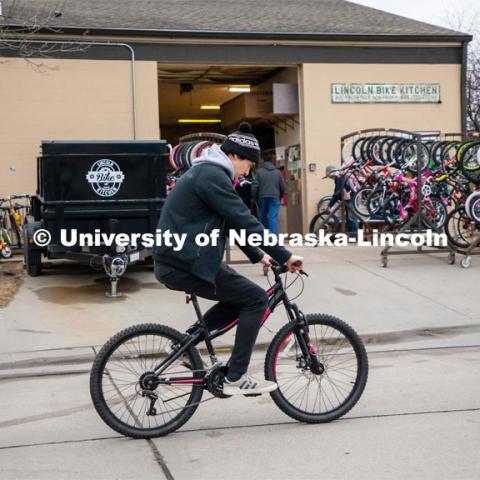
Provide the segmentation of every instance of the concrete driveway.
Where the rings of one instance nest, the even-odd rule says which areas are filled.
[[[326,425],[302,425],[285,416],[267,396],[210,401],[208,393],[192,419],[178,432],[152,441],[125,439],[104,425],[91,406],[88,385],[88,374],[95,349],[121,328],[140,322],[163,322],[181,330],[192,323],[193,307],[184,303],[182,294],[158,286],[150,268],[131,269],[120,285],[126,296],[112,301],[103,297],[105,284],[100,275],[64,264],[56,265],[37,278],[26,278],[14,301],[0,313],[0,477],[7,479],[107,479],[172,478],[179,479],[302,478],[314,476],[329,479],[479,479],[480,463],[476,448],[480,439],[480,313],[478,295],[479,261],[469,270],[447,265],[445,255],[404,256],[392,258],[387,269],[380,268],[377,249],[348,248],[304,249],[308,278],[298,303],[304,311],[330,313],[345,319],[366,339],[370,362],[370,376],[364,395],[355,408],[344,418]],[[252,364],[253,371],[262,372],[265,347],[286,318],[280,308],[262,331]],[[241,265],[237,268],[258,283],[267,284],[258,266]],[[216,343],[227,347],[232,344],[233,333]],[[301,290],[296,283],[290,289],[292,297]]]

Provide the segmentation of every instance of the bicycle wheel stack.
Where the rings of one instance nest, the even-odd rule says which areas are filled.
[[[169,161],[170,165],[175,172],[183,172],[187,170],[191,167],[192,161],[199,157],[205,149],[216,143],[222,143],[225,137],[224,135],[213,133],[196,133],[181,137],[179,144],[173,147],[170,154]]]
[[[204,150],[215,144],[221,144],[226,136],[220,134],[204,132],[202,133],[196,133],[180,137],[178,144],[171,149],[169,157],[169,164],[172,169],[167,175],[167,194],[173,189],[178,179],[191,167],[193,160],[201,156]]]
[[[422,216],[422,228],[429,228],[446,233],[451,248],[450,263],[454,263],[455,251],[467,256],[461,264],[466,267],[470,264],[469,258],[479,244],[480,230],[477,211],[480,206],[480,138],[472,135],[448,134],[420,135],[420,142],[414,133],[393,129],[367,129],[344,136],[341,141],[341,155],[342,163],[338,171],[350,188],[352,198],[348,205],[348,214],[357,217],[364,225],[374,222],[383,224],[387,230],[399,231],[412,224],[412,218]],[[310,232],[314,233],[321,229],[331,232],[339,231],[341,224],[337,208],[333,213],[320,210],[310,223]]]

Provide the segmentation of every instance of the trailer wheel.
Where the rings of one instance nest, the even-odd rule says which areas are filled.
[[[32,250],[28,243],[28,239],[25,238],[24,249],[24,260],[26,267],[27,272],[29,276],[34,277],[39,276],[41,273],[42,265],[42,261],[41,257],[42,253],[40,250]]]

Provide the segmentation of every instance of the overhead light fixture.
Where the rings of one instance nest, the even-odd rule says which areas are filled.
[[[178,123],[182,124],[195,123],[201,123],[216,124],[221,123],[221,119],[178,119]]]
[[[220,109],[220,105],[201,105],[201,110],[218,110]]]
[[[231,92],[250,92],[250,85],[231,85],[228,90]]]

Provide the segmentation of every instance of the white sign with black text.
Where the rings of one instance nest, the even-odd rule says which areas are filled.
[[[335,83],[331,85],[331,99],[332,103],[440,103],[440,84],[436,83],[408,84],[387,84],[365,83]]]

